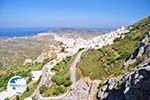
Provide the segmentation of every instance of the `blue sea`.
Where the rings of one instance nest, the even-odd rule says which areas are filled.
[[[48,28],[0,28],[0,38],[7,38],[20,37],[31,36],[39,34],[37,33],[45,32],[49,30]]]

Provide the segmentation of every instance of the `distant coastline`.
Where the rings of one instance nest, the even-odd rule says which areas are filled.
[[[36,35],[39,33],[48,31],[48,29],[33,28],[2,28],[4,29],[0,29],[0,38],[7,38],[22,37],[28,37]]]
[[[108,28],[110,29],[102,28],[90,28],[92,29],[86,28],[0,28],[0,39],[15,38],[25,38],[35,36],[39,34],[40,33],[50,32],[59,33],[57,34],[62,33],[67,33],[65,32],[70,33],[75,32],[80,33],[84,33],[82,34],[87,33],[89,32],[94,34],[95,33],[103,32],[102,33],[108,32],[113,30],[115,29]]]

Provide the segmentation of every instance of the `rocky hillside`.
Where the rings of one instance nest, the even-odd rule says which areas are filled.
[[[150,98],[150,47],[150,16],[126,28],[130,31],[124,36],[126,37],[123,38],[117,38],[114,42],[114,44],[105,46],[102,48],[95,50],[90,50],[84,53],[81,60],[78,65],[81,71],[84,76],[89,76],[92,80],[97,79],[101,80],[97,94],[97,100],[149,100]]]
[[[148,33],[144,39],[143,39],[138,48],[134,51],[132,55],[131,55],[129,60],[124,63],[128,64],[135,63],[135,62],[138,64],[131,72],[126,75],[124,75],[117,77],[111,78],[105,81],[103,85],[98,92],[97,97],[98,100],[149,100],[150,98],[150,47],[149,43],[150,39],[150,33]]]
[[[97,99],[95,98],[97,93],[95,92],[97,92],[97,88],[99,84],[99,81],[98,80],[94,80],[94,81],[89,79],[88,77],[85,78],[76,82],[75,84],[71,85],[71,87],[70,92],[62,99],[65,100],[93,100]]]
[[[150,98],[150,63],[148,63],[144,65],[140,65],[128,74],[123,76],[112,78],[106,81],[105,82],[103,86],[100,89],[97,95],[97,99],[100,100],[149,100]]]
[[[130,56],[135,50],[138,51],[139,45],[144,48],[145,48],[145,45],[141,43],[142,39],[144,39],[146,34],[150,31],[150,17],[146,17],[146,18],[126,28],[130,31],[124,36],[126,37],[122,38],[118,38],[114,40],[114,44],[105,46],[102,48],[95,50],[90,50],[84,53],[81,60],[78,65],[81,70],[83,75],[86,76],[90,76],[90,78],[95,79],[99,79],[104,80],[109,77],[112,77],[124,74],[131,70],[133,68],[137,65],[136,61],[132,62],[134,63],[129,62],[125,63],[127,60],[131,58],[131,59],[135,56]],[[138,55],[137,60],[140,59],[140,55]],[[142,51],[142,47],[140,51],[141,53]],[[132,55],[137,55],[136,53]],[[146,44],[148,44],[147,42]],[[125,68],[126,67],[128,68]]]

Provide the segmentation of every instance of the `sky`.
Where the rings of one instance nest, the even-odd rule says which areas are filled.
[[[32,27],[88,27],[101,28],[105,28],[109,27],[112,28],[130,25],[139,20],[149,15],[150,15],[150,0],[0,0],[0,28],[10,28],[25,27],[23,28]]]

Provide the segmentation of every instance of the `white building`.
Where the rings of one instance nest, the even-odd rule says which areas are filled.
[[[7,98],[11,98],[11,97],[15,96],[15,93],[13,93],[7,90],[0,92],[0,100],[3,100]]]
[[[32,76],[32,80],[34,81],[38,81],[40,77],[42,74],[42,70],[36,70],[38,71],[33,71],[31,72]]]
[[[115,38],[119,37],[123,37],[125,34],[125,33],[130,32],[123,27],[115,31],[112,31],[112,32],[97,36],[93,38],[87,39],[80,38],[80,37],[75,39],[71,38],[63,37],[56,35],[55,36],[54,40],[55,38],[55,40],[63,43],[67,49],[65,49],[69,52],[70,51],[71,53],[75,53],[79,50],[78,49],[82,48],[86,48],[87,49],[92,48],[97,49],[103,47],[104,45],[113,44]]]

